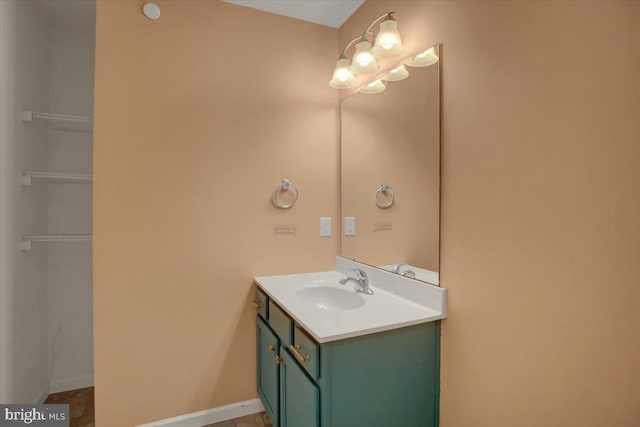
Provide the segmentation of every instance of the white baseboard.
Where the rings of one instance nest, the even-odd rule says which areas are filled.
[[[49,385],[47,384],[35,399],[34,404],[40,404],[44,403],[44,402],[50,393],[49,391],[50,389]]]
[[[94,379],[93,375],[85,375],[76,377],[50,381],[49,387],[50,393],[55,393],[63,391],[72,390],[89,387],[92,387],[94,384]]]
[[[254,399],[224,406],[196,412],[175,417],[161,420],[137,426],[140,427],[157,427],[161,426],[184,427],[200,427],[204,425],[216,423],[256,413],[262,412],[265,409],[259,399]]]

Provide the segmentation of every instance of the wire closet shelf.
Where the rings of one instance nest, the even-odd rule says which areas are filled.
[[[28,186],[32,185],[33,180],[40,180],[51,183],[74,184],[87,184],[92,183],[92,175],[86,174],[76,174],[52,172],[27,172],[22,175],[21,180],[21,184],[24,186]]]
[[[51,129],[58,130],[89,133],[93,132],[93,118],[84,116],[67,115],[47,113],[28,111],[21,111],[21,119],[25,122],[46,122]]]
[[[27,236],[23,237],[21,244],[21,249],[24,251],[30,251],[31,249],[32,242],[65,242],[88,241],[92,240],[92,234],[59,234],[55,235],[53,234],[51,235],[37,235]]]

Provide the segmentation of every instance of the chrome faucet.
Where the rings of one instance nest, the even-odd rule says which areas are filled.
[[[395,273],[400,274],[401,267],[406,265],[408,265],[404,263],[400,263],[392,269],[392,272]]]
[[[364,271],[360,269],[353,269],[349,271],[355,272],[354,273],[355,278],[348,275],[344,278],[338,282],[343,285],[351,281],[357,285],[353,288],[358,292],[363,293],[369,295],[375,294],[371,288],[370,290],[368,277]]]
[[[411,278],[415,278],[416,273],[412,270],[408,269],[403,272],[401,272],[401,267],[404,266],[408,266],[408,264],[402,263],[400,263],[391,270],[394,273],[399,274],[403,276]]]
[[[407,269],[402,273],[400,274],[406,277],[413,278],[415,278],[416,275],[414,271],[412,270]]]

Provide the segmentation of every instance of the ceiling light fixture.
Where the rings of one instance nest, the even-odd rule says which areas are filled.
[[[160,7],[153,3],[145,3],[143,6],[143,14],[148,18],[154,20],[158,19],[161,15],[161,12]]]
[[[391,57],[400,55],[404,50],[397,27],[397,23],[392,14],[395,12],[388,12],[372,21],[362,35],[351,40],[343,50],[337,61],[333,76],[329,84],[333,88],[343,89],[353,87],[358,83],[355,75],[375,72],[380,70],[375,58]],[[357,45],[351,62],[347,56],[346,52],[353,44]],[[374,26],[380,22],[377,34],[372,31]]]

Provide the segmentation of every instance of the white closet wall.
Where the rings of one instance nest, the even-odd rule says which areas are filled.
[[[92,199],[90,184],[51,183],[38,179],[29,186],[21,186],[21,175],[26,172],[53,172],[92,174],[92,133],[51,130],[47,123],[21,121],[21,110],[46,113],[93,116],[94,35],[91,11],[94,5],[88,1],[0,0],[0,403],[37,403],[53,392],[93,385],[92,295],[91,241],[34,242],[28,250],[20,250],[23,236],[91,233]]]
[[[91,241],[48,244],[48,314],[50,349],[50,376],[51,392],[80,388],[93,385],[92,274]],[[59,27],[52,27],[49,50],[50,65],[49,86],[49,112],[85,116],[93,116],[94,36],[94,31]],[[91,234],[92,193],[90,184],[48,184],[48,234]],[[80,174],[92,174],[92,133],[50,130],[49,134],[48,171]]]
[[[21,186],[19,177],[23,171],[46,170],[48,162],[48,131],[46,127],[27,127],[21,122],[19,112],[24,107],[45,111],[49,108],[49,35],[48,26],[37,2],[0,0],[1,33],[0,40],[1,87],[0,92],[2,107],[0,114],[0,360],[0,402],[5,403],[19,403],[36,402],[46,397],[49,385],[48,368],[47,247],[36,245],[30,253],[19,251],[22,234],[45,233],[47,228],[47,186],[36,186],[26,189]]]

